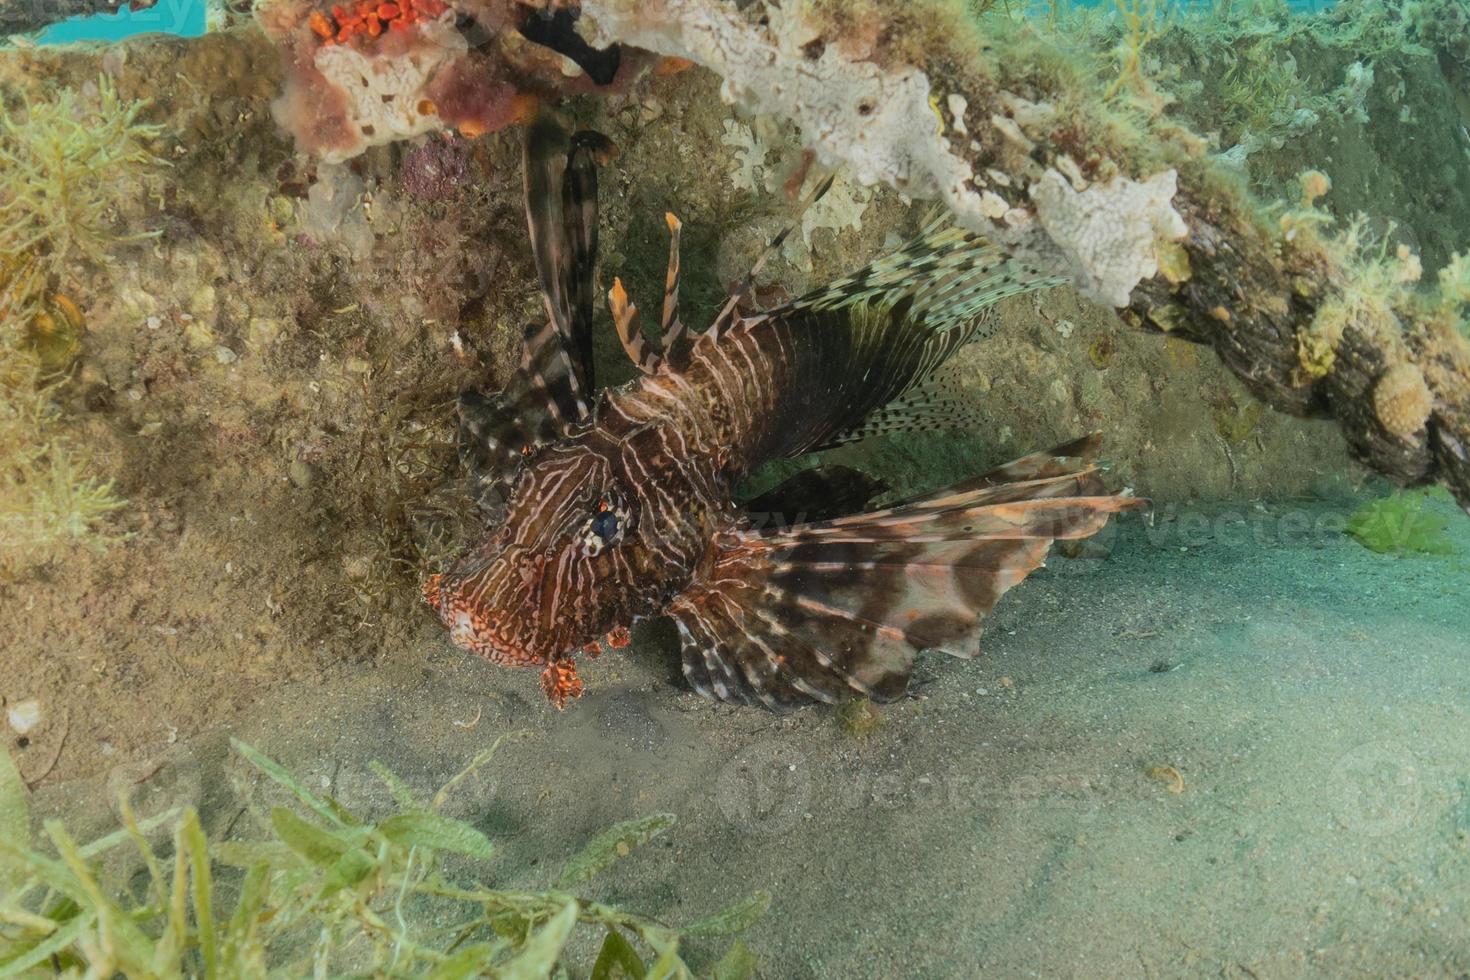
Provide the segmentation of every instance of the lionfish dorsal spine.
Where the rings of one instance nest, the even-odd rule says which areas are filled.
[[[671,211],[665,214],[665,220],[670,232],[670,250],[666,275],[661,325],[661,346],[664,358],[676,369],[681,369],[687,361],[688,350],[690,342],[689,330],[680,317],[680,307],[681,257],[680,246],[682,223]]]
[[[789,236],[801,223],[809,208],[824,197],[833,185],[836,173],[827,176],[802,200],[792,220],[770,240],[747,272],[731,292],[729,297],[710,327],[710,332],[716,335],[736,318],[737,307],[750,289],[756,278],[770,259],[777,254]]]
[[[523,151],[525,210],[546,319],[523,329],[519,365],[504,390],[492,395],[466,391],[457,402],[462,457],[472,474],[473,495],[487,513],[496,513],[524,456],[563,437],[589,416],[592,387],[592,307],[597,241],[597,166],[616,153],[609,140],[587,130],[570,137],[553,114],[543,114],[528,128]]]
[[[656,372],[663,360],[660,354],[644,337],[639,322],[639,312],[637,307],[629,298],[620,278],[615,278],[608,295],[608,305],[621,346],[630,360],[642,374],[648,375]]]

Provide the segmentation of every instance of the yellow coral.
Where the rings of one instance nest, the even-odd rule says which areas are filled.
[[[1294,382],[1300,386],[1327,375],[1334,365],[1336,348],[1341,339],[1350,315],[1347,307],[1341,300],[1334,300],[1323,304],[1318,310],[1309,327],[1297,335],[1298,368],[1294,375]]]
[[[1301,191],[1301,205],[1303,209],[1311,208],[1316,200],[1329,192],[1331,188],[1331,180],[1326,174],[1317,170],[1308,170],[1299,175],[1298,180]]]
[[[1193,274],[1188,253],[1182,245],[1176,242],[1165,241],[1157,244],[1156,248],[1159,271],[1170,284],[1178,285],[1189,280]]]

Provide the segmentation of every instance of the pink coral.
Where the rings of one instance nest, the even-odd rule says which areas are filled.
[[[468,180],[469,170],[467,147],[463,140],[451,134],[441,138],[432,136],[422,145],[414,149],[404,158],[399,176],[402,188],[409,197],[427,201],[439,200],[453,195]]]
[[[572,29],[573,14],[564,11],[549,20],[515,0],[349,0],[323,4],[297,0],[276,0],[258,5],[255,13],[263,29],[282,49],[287,68],[285,91],[273,106],[274,117],[295,139],[298,147],[331,163],[346,160],[367,148],[450,128],[472,138],[529,118],[539,104],[571,93],[623,91],[658,60],[648,53],[616,48],[595,52]]]

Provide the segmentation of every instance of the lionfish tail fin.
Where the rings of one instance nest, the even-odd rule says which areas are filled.
[[[1089,537],[1103,528],[1114,513],[1146,507],[1146,501],[1105,491],[1091,456],[1095,440],[1019,460],[982,477],[879,511],[778,530],[733,529],[717,538],[715,561],[696,587],[679,596],[668,609],[681,631],[683,671],[695,690],[709,697],[782,709],[808,701],[834,702],[857,695],[886,702],[904,694],[916,653],[933,648],[960,657],[974,657],[983,620],[1004,593],[1042,564],[1053,540]]]

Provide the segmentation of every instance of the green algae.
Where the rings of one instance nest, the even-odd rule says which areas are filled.
[[[1410,554],[1449,554],[1454,551],[1447,535],[1450,520],[1444,515],[1426,508],[1430,493],[1397,491],[1392,494],[1363,504],[1348,519],[1347,532],[1365,546],[1376,552],[1402,556]]]
[[[53,398],[79,348],[85,324],[77,304],[60,291],[75,259],[102,265],[117,245],[150,237],[151,233],[117,228],[116,203],[119,193],[149,171],[156,162],[146,145],[159,130],[138,120],[147,103],[123,100],[104,76],[90,97],[65,89],[53,101],[32,101],[15,112],[0,104],[0,579],[10,578],[35,565],[55,559],[78,542],[103,543],[118,535],[100,526],[101,519],[122,506],[109,481],[95,475],[90,456],[69,431]]]
[[[503,736],[424,804],[382,765],[373,765],[400,809],[376,821],[353,813],[331,796],[314,792],[282,766],[246,744],[233,741],[234,751],[297,801],[271,810],[272,839],[208,841],[193,807],[173,809],[146,821],[138,821],[124,795],[118,803],[124,829],[82,846],[55,820],[44,824],[55,858],[30,841],[24,786],[7,753],[0,751],[0,881],[10,886],[0,902],[0,978],[21,975],[37,968],[87,975],[249,977],[346,974],[385,977],[548,977],[563,969],[568,947],[580,926],[603,932],[592,976],[689,977],[680,946],[682,937],[722,936],[745,930],[765,913],[771,897],[762,891],[679,930],[632,911],[562,892],[558,886],[590,878],[675,822],[668,814],[617,825],[597,837],[567,864],[555,889],[500,889],[487,884],[478,867],[495,856],[495,846],[477,827],[439,812],[454,786],[491,759]],[[100,877],[98,857],[131,841],[147,870],[147,886],[135,889]],[[716,976],[750,977],[756,968],[748,950],[738,945],[714,966]],[[154,831],[171,826],[172,861],[149,841]]]

